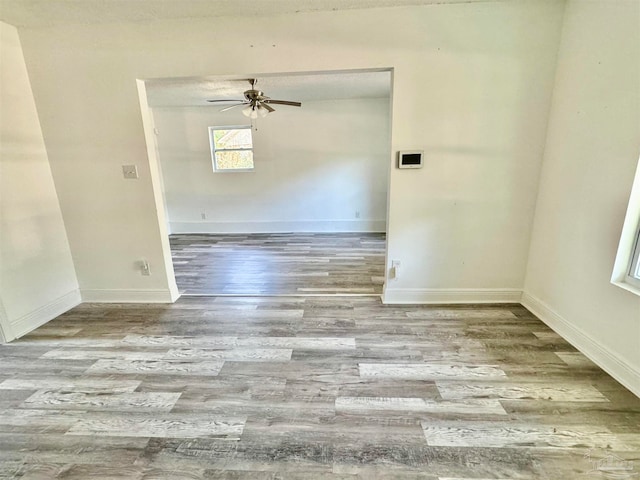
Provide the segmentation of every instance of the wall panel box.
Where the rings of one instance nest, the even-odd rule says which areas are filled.
[[[423,164],[423,151],[419,150],[415,150],[411,151],[398,151],[398,162],[397,166],[401,169],[409,169],[422,168]]]

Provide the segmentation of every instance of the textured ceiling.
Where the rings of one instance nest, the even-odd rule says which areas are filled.
[[[454,3],[476,3],[502,0],[0,0],[0,20],[18,27],[37,27],[58,25],[136,22],[170,19],[180,19],[234,16],[260,16],[278,14],[293,14],[301,12],[342,10],[384,7]]]
[[[271,98],[281,100],[305,101],[354,98],[375,98],[388,97],[390,93],[390,71],[360,72],[347,72],[308,74],[288,74],[259,77],[255,88],[263,91]],[[251,87],[246,78],[238,79],[192,78],[164,78],[146,81],[147,96],[150,107],[200,106],[212,106],[207,99],[243,99],[243,92]]]

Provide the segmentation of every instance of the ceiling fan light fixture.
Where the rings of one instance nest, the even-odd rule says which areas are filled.
[[[258,113],[256,110],[255,106],[251,105],[249,105],[242,110],[243,115],[252,119],[256,119],[258,117]]]
[[[269,112],[261,103],[259,106],[258,104],[257,111],[258,115],[263,118],[267,116]]]

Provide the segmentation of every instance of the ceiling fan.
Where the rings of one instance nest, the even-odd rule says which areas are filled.
[[[235,99],[213,100],[206,100],[211,103],[232,102],[236,102],[235,104],[226,107],[220,110],[222,112],[227,111],[240,106],[245,106],[241,112],[246,116],[253,119],[259,117],[264,117],[269,113],[276,111],[271,105],[283,105],[301,107],[301,102],[278,100],[274,100],[267,96],[261,91],[255,88],[257,81],[256,79],[248,79],[251,85],[251,89],[244,91],[244,100]]]

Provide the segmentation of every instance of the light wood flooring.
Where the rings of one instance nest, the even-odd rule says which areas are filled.
[[[280,234],[241,234],[213,235],[209,234],[171,235],[170,239],[176,282],[181,293],[188,294],[292,295],[299,294],[381,294],[384,281],[385,233],[284,233]]]
[[[635,478],[640,470],[640,401],[520,306],[383,306],[375,297],[188,297],[172,305],[81,305],[19,340],[0,347],[0,478],[47,479],[401,479],[540,479]],[[618,468],[607,473],[630,476],[604,477],[607,465]]]

